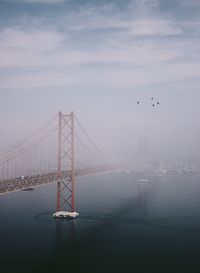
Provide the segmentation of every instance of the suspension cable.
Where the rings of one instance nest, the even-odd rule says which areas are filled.
[[[27,142],[30,141],[40,133],[45,130],[48,126],[54,122],[57,117],[57,115],[55,116],[51,119],[44,125],[39,129],[38,129],[28,137],[26,137],[20,140],[14,144],[5,148],[0,151],[1,156],[17,148]]]
[[[89,148],[80,138],[81,137],[77,137],[79,136],[75,134],[76,139],[78,140],[81,145],[82,143],[82,145],[89,153],[90,154],[91,154],[97,158],[100,158],[100,155],[95,153],[90,149]]]
[[[86,136],[88,140],[99,154],[102,156],[104,156],[103,152],[102,152],[94,142],[89,136],[85,129],[83,128],[80,122],[75,115],[75,119],[79,127],[85,135]]]

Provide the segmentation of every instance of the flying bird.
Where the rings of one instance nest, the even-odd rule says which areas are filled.
[[[152,107],[156,107],[156,105],[160,105],[160,102],[159,101],[155,101],[153,96],[152,98],[151,96],[152,105],[151,103]],[[138,106],[140,103],[139,99],[136,103],[137,103]]]

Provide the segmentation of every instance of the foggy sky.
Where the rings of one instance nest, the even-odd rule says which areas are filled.
[[[0,146],[10,144],[38,128],[60,110],[67,113],[73,109],[92,138],[104,150],[117,156],[133,158],[137,156],[139,137],[146,137],[148,141],[148,150],[151,155],[161,158],[183,158],[193,159],[200,158],[200,92],[199,88],[200,80],[200,0],[134,0],[116,1],[95,0],[0,0]],[[152,108],[151,97],[160,102],[159,106]]]

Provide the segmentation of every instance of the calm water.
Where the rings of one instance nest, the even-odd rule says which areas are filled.
[[[81,217],[74,221],[53,219],[52,214],[55,210],[55,195],[56,190],[55,185],[38,188],[31,192],[19,192],[6,195],[0,198],[0,265],[1,272],[6,273],[18,272],[22,273],[37,272],[71,272],[104,273],[108,272],[165,273],[181,272],[194,273],[200,273],[200,179],[191,176],[179,177],[174,176],[158,178],[151,178],[151,187],[138,186],[138,179],[145,177],[127,173],[116,173],[80,178],[77,183],[76,205]]]

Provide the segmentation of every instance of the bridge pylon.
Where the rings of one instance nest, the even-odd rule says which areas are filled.
[[[61,112],[59,112],[58,117],[58,165],[57,170],[59,182],[57,184],[57,211],[68,211],[75,212],[75,198],[74,194],[75,190],[75,181],[74,158],[74,113],[72,112],[69,114],[64,114]],[[68,175],[64,175],[67,171]]]

